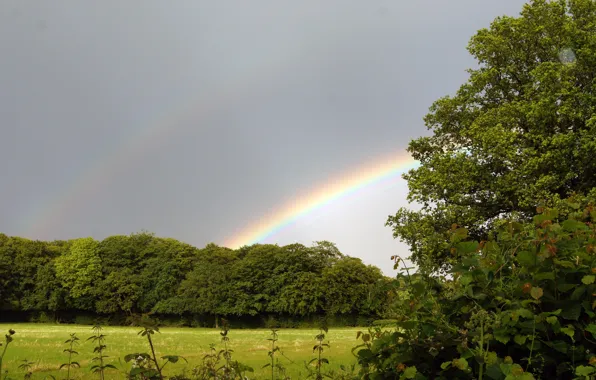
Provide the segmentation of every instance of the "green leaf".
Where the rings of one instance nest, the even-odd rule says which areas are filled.
[[[576,287],[576,284],[562,283],[560,284],[558,284],[557,289],[561,292],[567,292]]]
[[[461,276],[459,280],[460,283],[464,286],[466,286],[470,284],[473,280],[473,275],[469,272],[467,272]]]
[[[589,376],[595,372],[596,370],[596,368],[595,368],[591,366],[583,366],[579,365],[581,366],[577,366],[575,370],[575,374],[578,376]]]
[[[144,372],[144,369],[142,368],[134,367],[136,368],[132,368],[129,373],[131,377],[132,376],[136,376]]]
[[[596,339],[596,324],[588,324],[590,325],[586,326],[584,330],[590,332]]]
[[[582,278],[582,283],[584,283],[586,285],[593,284],[596,279],[596,276],[592,275],[587,275]]]
[[[572,325],[568,325],[568,327],[564,327],[560,328],[560,331],[565,334],[569,336],[573,341],[574,339],[575,331]]]
[[[498,364],[494,364],[494,365],[487,366],[486,371],[486,375],[490,378],[495,380],[499,380],[503,379],[503,375],[499,365]]]
[[[548,272],[542,272],[534,274],[533,279],[536,281],[549,280],[553,280],[555,279],[555,275],[554,272],[550,271]]]
[[[362,349],[358,351],[357,354],[360,359],[367,360],[371,359],[374,356],[371,350],[369,349]]]
[[[461,242],[456,245],[458,252],[462,254],[466,254],[473,253],[477,251],[479,246],[479,243],[475,241],[467,241],[465,242]]]
[[[549,324],[554,325],[556,322],[557,324],[558,318],[555,316],[550,316],[546,318],[546,320]]]
[[[574,302],[570,302],[563,310],[561,313],[561,317],[570,320],[578,320],[580,315],[581,315],[581,304]]]
[[[534,253],[527,251],[520,251],[519,253],[518,251],[516,258],[519,264],[526,267],[533,267],[537,261],[536,256]]]
[[[516,379],[523,380],[535,380],[535,377],[529,372],[525,372],[520,375],[516,377]]]
[[[460,241],[464,239],[468,236],[468,231],[466,228],[460,227],[462,228],[458,228],[454,231],[453,232],[451,236],[451,241],[453,242]]]
[[[416,376],[417,372],[417,370],[415,366],[411,366],[411,367],[406,368],[403,374],[406,379],[412,379]]]
[[[504,344],[508,343],[510,339],[510,336],[506,328],[499,328],[501,329],[496,329],[493,331],[493,335],[496,340]]]
[[[562,353],[566,354],[568,350],[569,346],[569,344],[564,341],[558,340],[557,341],[547,342],[545,342],[546,345]]]
[[[453,365],[454,366],[461,370],[465,370],[469,367],[468,362],[465,358],[457,358],[459,359],[455,359],[452,361]]]
[[[583,230],[587,229],[587,226],[582,222],[575,220],[569,219],[562,222],[561,225],[564,230],[570,232],[574,232],[578,230]]]
[[[586,290],[586,287],[584,286],[578,286],[571,295],[570,298],[572,300],[578,300],[582,298]]]
[[[492,270],[487,273],[487,278],[489,282],[493,281],[494,277],[494,273]]]
[[[538,287],[532,287],[530,293],[533,298],[537,300],[541,298],[543,296],[543,292],[542,288]]]
[[[505,364],[500,364],[500,368],[503,374],[506,375],[506,376],[511,374],[513,364],[507,364],[503,363]]]
[[[184,357],[175,355],[166,355],[168,356],[163,356],[162,359],[164,359],[168,361],[168,362],[175,363],[179,361],[179,359],[183,359],[186,363],[187,361]]]
[[[441,365],[441,369],[445,370],[449,368],[452,364],[452,362],[450,361],[446,362],[443,362]]]
[[[531,319],[534,318],[534,314],[529,310],[527,309],[521,308],[514,311],[521,317],[523,317],[527,319]]]
[[[566,268],[573,269],[575,268],[575,264],[569,261],[564,260],[560,260],[555,258],[553,261],[556,265]]]
[[[514,341],[519,345],[523,345],[526,341],[528,337],[525,335],[520,335],[518,334],[514,336]]]
[[[495,364],[498,360],[498,356],[496,352],[492,351],[491,351],[486,354],[486,358],[485,360],[486,364],[490,366],[490,365]]]

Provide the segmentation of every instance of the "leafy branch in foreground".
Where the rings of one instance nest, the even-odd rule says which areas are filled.
[[[68,354],[68,362],[60,365],[59,369],[66,367],[67,369],[67,376],[66,380],[70,380],[70,368],[80,368],[80,364],[76,361],[72,361],[72,356],[78,354],[78,352],[74,350],[74,345],[78,343],[79,339],[76,335],[76,333],[71,333],[70,338],[63,343],[69,344],[69,348],[62,350]]]
[[[588,379],[596,376],[596,201],[578,196],[559,203],[557,209],[540,207],[531,222],[508,221],[496,228],[486,242],[470,239],[465,228],[456,226],[449,231],[451,248],[461,261],[450,269],[448,278],[431,275],[420,269],[413,275],[397,275],[401,294],[396,300],[396,329],[378,336],[371,335],[372,344],[363,344],[357,353],[359,362],[365,379],[377,377],[385,378],[450,379],[537,379],[541,378]]]

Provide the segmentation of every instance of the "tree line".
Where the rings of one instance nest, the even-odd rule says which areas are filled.
[[[120,323],[132,315],[150,313],[184,323],[211,324],[220,316],[258,325],[267,319],[296,322],[302,320],[336,316],[345,321],[366,318],[376,318],[382,313],[391,281],[376,267],[364,264],[361,260],[342,254],[332,242],[315,242],[311,247],[295,244],[283,246],[258,244],[234,250],[211,243],[200,249],[170,238],[161,238],[145,231],[125,236],[111,236],[99,241],[89,237],[65,241],[41,241],[0,235],[0,318],[32,318],[68,321],[81,317],[107,316]]]

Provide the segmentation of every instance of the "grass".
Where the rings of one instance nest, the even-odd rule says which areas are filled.
[[[16,333],[4,359],[4,369],[8,369],[10,377],[17,379],[22,378],[24,373],[18,367],[24,359],[35,363],[31,370],[33,374],[32,379],[43,379],[48,375],[54,375],[57,379],[66,378],[66,369],[57,371],[61,364],[67,362],[68,354],[62,351],[69,347],[64,343],[73,332],[81,339],[75,349],[79,354],[72,357],[81,364],[81,369],[71,369],[71,379],[91,379],[99,377],[90,372],[91,360],[93,356],[93,343],[85,340],[93,334],[91,326],[74,325],[26,324],[0,324],[0,338],[12,327]],[[165,327],[153,336],[157,356],[178,355],[185,357],[189,363],[168,364],[165,368],[164,375],[180,374],[185,369],[189,374],[193,367],[200,364],[211,343],[217,344],[217,349],[221,349],[219,330],[200,328],[171,328]],[[261,367],[269,362],[268,352],[271,343],[266,339],[270,337],[270,329],[232,329],[229,333],[231,347],[234,351],[232,358],[254,368],[255,372],[250,377],[256,379],[270,379],[270,369]],[[119,370],[106,370],[106,379],[124,379],[124,371],[130,369],[130,364],[123,359],[126,354],[149,352],[146,339],[137,335],[140,328],[132,327],[117,327],[105,326],[102,332],[106,335],[106,363],[115,365]],[[284,358],[282,361],[292,379],[306,379],[305,363],[314,357],[313,348],[316,342],[314,338],[320,331],[316,329],[280,329],[278,345],[293,364]],[[331,363],[324,370],[338,369],[341,364],[350,365],[356,362],[350,350],[357,344],[356,334],[359,328],[338,328],[330,330],[326,337],[331,347],[323,353]]]

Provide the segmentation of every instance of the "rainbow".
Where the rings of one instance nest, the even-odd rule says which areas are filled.
[[[52,230],[53,226],[68,223],[68,218],[72,211],[80,208],[95,197],[120,173],[124,172],[148,154],[159,150],[164,141],[183,134],[186,129],[182,126],[192,122],[197,125],[210,116],[220,112],[224,112],[232,106],[256,95],[264,96],[273,94],[293,72],[318,66],[321,59],[320,54],[304,54],[299,51],[292,54],[249,67],[233,78],[229,78],[217,88],[201,90],[201,95],[194,97],[179,107],[162,112],[163,117],[146,120],[128,136],[85,167],[72,181],[49,197],[42,207],[33,207],[25,213],[23,236],[35,239],[52,239],[56,237]],[[375,162],[364,167],[350,172],[310,193],[296,200],[279,211],[262,218],[228,241],[227,247],[236,247],[261,241],[274,234],[303,216],[342,197],[387,178],[391,178],[417,165],[407,154],[401,153]],[[349,41],[349,34],[345,41]]]
[[[162,113],[163,117],[148,119],[134,130],[128,136],[85,167],[71,182],[51,196],[41,207],[33,207],[25,212],[24,226],[26,230],[23,235],[35,239],[53,239],[52,226],[68,223],[69,211],[79,209],[87,202],[92,202],[95,195],[101,192],[116,176],[152,152],[158,151],[165,141],[185,132],[183,126],[191,122],[198,128],[204,127],[201,122],[210,116],[225,111],[234,105],[257,96],[268,96],[288,82],[284,82],[294,71],[316,67],[322,57],[315,54],[305,55],[298,51],[283,57],[269,60],[260,65],[248,65],[241,73],[218,84],[217,88],[206,89],[202,88],[199,95],[177,106]]]
[[[237,235],[228,240],[224,245],[235,249],[247,245],[259,243],[284,229],[308,214],[349,195],[385,180],[397,177],[403,173],[418,166],[419,162],[412,159],[408,154],[403,154],[389,156],[342,175],[335,179],[296,199],[278,211],[253,223]]]

